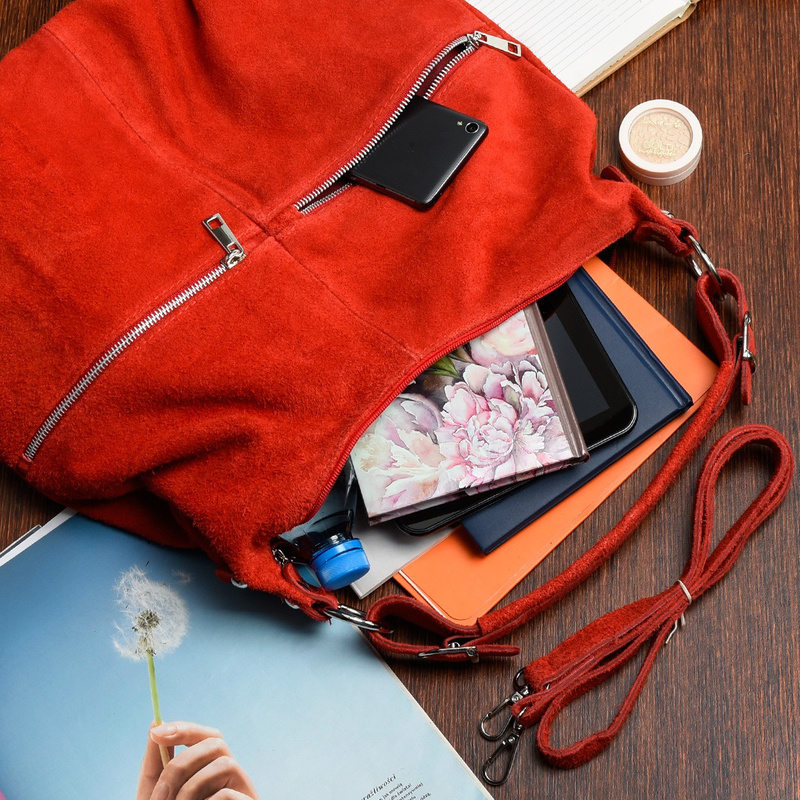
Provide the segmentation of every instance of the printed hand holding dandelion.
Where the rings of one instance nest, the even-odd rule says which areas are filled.
[[[155,673],[154,656],[172,652],[180,645],[188,629],[188,614],[185,603],[178,593],[168,585],[149,580],[141,568],[133,567],[122,575],[116,586],[117,601],[129,623],[127,628],[117,627],[120,636],[114,640],[115,647],[120,654],[133,660],[147,659],[155,723],[162,723]],[[162,746],[160,750],[163,766],[170,760],[167,748]]]

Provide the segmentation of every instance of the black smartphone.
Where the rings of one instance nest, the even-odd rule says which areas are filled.
[[[435,202],[488,133],[488,126],[483,122],[421,97],[414,97],[381,141],[348,175],[352,180],[410,204],[419,209],[427,209]]]
[[[565,284],[538,301],[547,333],[588,449],[593,450],[631,430],[636,422],[638,412],[633,399],[569,287]],[[396,520],[399,528],[410,535],[424,535],[450,524],[454,524],[473,512],[490,504],[518,487],[519,483],[459,498],[429,509],[413,513]]]

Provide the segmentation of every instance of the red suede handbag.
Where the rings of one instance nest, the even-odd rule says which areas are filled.
[[[410,598],[386,598],[363,617],[340,606],[334,596],[303,584],[293,566],[276,561],[271,541],[317,511],[359,436],[387,404],[425,367],[564,282],[585,260],[625,236],[657,240],[674,254],[710,266],[689,225],[665,215],[615,170],[593,176],[595,120],[588,108],[528,52],[462,0],[320,0],[312,7],[289,0],[262,3],[210,0],[76,0],[0,63],[0,310],[0,456],[39,491],[88,515],[163,543],[204,549],[231,580],[281,596],[318,620],[340,615],[364,625],[383,652],[449,661],[519,652],[497,641],[563,596],[619,547],[680,471],[741,380],[746,400],[753,363],[752,327],[740,283],[725,270],[698,279],[698,310],[722,368],[707,401],[655,482],[620,524],[562,576],[469,628],[454,626]],[[660,644],[673,620],[711,581],[691,568],[667,595],[602,621],[524,671],[527,689],[500,706],[513,709],[498,751],[515,747],[522,729],[541,720],[544,738],[554,715],[655,636]],[[346,181],[346,172],[370,151],[417,94],[487,122],[490,134],[436,205],[425,213]],[[772,510],[788,489],[792,459],[785,442],[761,429],[733,437],[774,446],[778,467],[758,508]],[[399,618],[436,632],[443,638],[440,649],[399,642],[383,626]],[[725,292],[736,299],[744,332],[728,337],[715,313],[714,298]],[[580,763],[607,744],[611,731],[579,749],[547,755],[562,767]],[[713,580],[729,568],[741,537],[764,517],[754,512],[740,527]]]
[[[347,0],[316,3],[314,13],[297,3],[76,0],[0,63],[0,183],[1,336],[0,449],[3,460],[46,495],[93,517],[171,545],[202,547],[240,582],[283,596],[319,618],[319,601],[286,575],[273,558],[271,539],[315,512],[360,434],[392,398],[429,364],[565,281],[581,263],[626,234],[659,234],[673,251],[687,256],[686,227],[667,218],[632,184],[593,176],[595,119],[589,109],[524,49],[518,58],[491,37],[505,34],[462,0],[388,0],[376,5]],[[343,191],[342,174],[383,134],[414,95],[422,94],[489,123],[489,136],[436,205],[424,213],[360,186]]]

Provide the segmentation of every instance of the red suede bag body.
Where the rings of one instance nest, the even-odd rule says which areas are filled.
[[[270,540],[314,513],[358,437],[394,396],[430,363],[565,281],[581,263],[627,233],[653,223],[669,238],[679,231],[633,185],[593,176],[595,120],[591,112],[526,50],[519,59],[482,45],[452,68],[431,99],[487,122],[490,133],[440,200],[426,212],[356,186],[305,214],[296,205],[353,158],[393,114],[438,53],[467,33],[501,31],[461,0],[394,0],[249,3],[233,0],[77,0],[0,63],[0,305],[0,455],[44,494],[100,519],[168,544],[201,547],[243,583],[282,595],[313,613],[308,595],[285,578],[272,556]],[[219,213],[247,253],[244,260],[226,267],[222,250],[202,221]]]

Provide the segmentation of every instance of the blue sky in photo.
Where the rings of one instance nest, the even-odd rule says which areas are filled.
[[[232,587],[217,580],[212,563],[203,554],[167,549],[76,515],[0,568],[0,642],[3,680],[0,685],[0,788],[8,800],[100,800],[133,798],[152,713],[146,662],[126,660],[114,648],[115,623],[126,623],[116,604],[115,584],[121,574],[136,564],[152,579],[173,585],[189,608],[189,632],[177,651],[155,659],[163,719],[184,719],[220,728],[233,754],[265,798],[325,796],[331,800],[359,800],[392,774],[414,785],[422,781],[432,800],[457,797],[465,800],[487,796],[395,678],[349,625],[315,623],[271,596]],[[191,575],[190,582],[182,584],[175,571]]]

